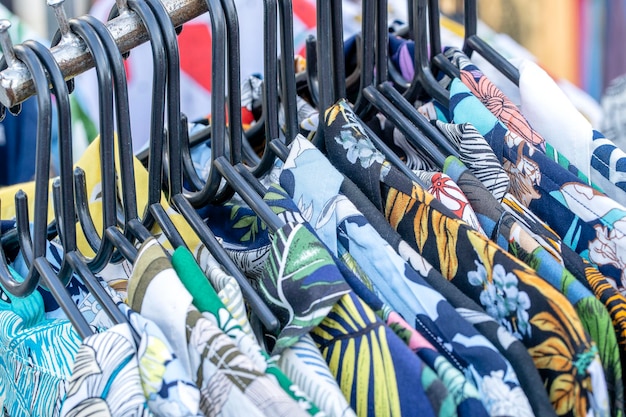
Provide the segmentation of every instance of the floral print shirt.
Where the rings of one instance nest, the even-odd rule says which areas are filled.
[[[246,333],[223,303],[209,282],[206,276],[188,249],[179,246],[172,256],[172,264],[177,274],[187,289],[194,297],[193,303],[204,316],[210,320],[235,342],[238,348],[253,361],[257,370],[272,376],[282,389],[294,399],[300,407],[311,415],[319,417],[323,417],[327,415],[320,411],[302,392],[275,364],[268,354],[264,352],[252,333]],[[218,268],[212,268],[214,274],[220,273]]]
[[[461,125],[444,123],[437,120],[437,126],[458,148],[461,153],[461,158],[470,170],[502,205],[505,210],[514,217],[519,224],[555,259],[580,282],[592,291],[597,298],[605,305],[612,319],[615,332],[618,341],[621,346],[622,370],[626,364],[626,298],[592,265],[569,247],[563,243],[561,237],[531,211],[508,192],[510,181],[490,146],[471,124],[467,123]],[[503,248],[507,243],[499,243]]]
[[[576,310],[583,325],[598,347],[599,355],[602,362],[607,383],[611,408],[615,415],[623,415],[623,396],[622,371],[618,344],[609,314],[602,302],[598,299],[562,265],[559,258],[554,257],[509,213],[502,207],[476,177],[455,157],[451,156],[446,161],[444,171],[452,176],[466,193],[480,215],[486,230],[494,241],[505,240],[503,248],[533,267],[537,271],[539,276],[564,293]]]
[[[504,127],[471,93],[459,80],[453,80],[450,91],[452,95],[450,112],[455,122],[473,122],[498,156],[511,181],[511,193],[523,204],[527,206],[563,238],[564,243],[598,267],[599,271],[612,280],[617,288],[623,291],[626,279],[626,245],[626,208],[581,182],[579,179],[539,152]]]
[[[472,206],[463,192],[451,177],[444,173],[428,171],[418,171],[416,175],[426,184],[428,184],[428,191],[440,201],[453,213],[459,218],[463,220],[481,234],[485,233],[480,223]]]
[[[544,381],[558,415],[584,416],[590,410],[608,416],[608,400],[604,378],[596,347],[586,334],[574,309],[564,296],[540,279],[532,269],[513,257],[457,219],[450,217],[449,211],[430,195],[391,166],[381,164],[382,155],[374,148],[346,103],[340,102],[326,111],[325,124],[326,147],[336,166],[365,190],[375,190],[374,181],[378,184],[378,193],[372,195],[372,201],[378,202],[393,227],[446,277],[483,305],[486,311],[526,345]],[[553,356],[552,347],[556,344],[567,348],[567,366],[557,366],[553,360],[545,360],[546,356]],[[353,146],[345,147],[349,136],[353,137],[352,142],[361,144],[355,156]],[[562,392],[567,392],[567,401],[563,402]],[[459,97],[451,95],[452,104]]]
[[[577,176],[580,180],[589,185],[593,185],[597,190],[601,191],[598,187],[592,184],[589,174],[582,171],[576,166],[571,164],[569,160],[542,137],[538,131],[533,129],[517,107],[477,68],[463,52],[456,47],[445,48],[444,54],[461,70],[461,80],[484,105],[496,117],[512,132],[537,149],[543,152],[560,165]],[[581,166],[583,170],[587,166]]]
[[[532,413],[511,367],[504,361],[494,361],[499,355],[489,343],[461,318],[449,304],[420,278],[419,274],[381,239],[364,218],[344,196],[338,194],[343,178],[314,146],[300,138],[293,142],[291,153],[280,176],[281,184],[294,202],[298,203],[300,210],[329,248],[340,256],[344,249],[351,255],[371,280],[377,294],[405,317],[414,318],[417,327],[438,349],[443,341],[444,352],[452,347],[452,361],[475,380],[489,414],[499,410],[508,415],[528,415]],[[516,398],[514,406],[505,396],[493,395],[500,391],[484,385],[495,382]],[[429,265],[421,263],[420,273],[433,269]],[[470,338],[474,341],[470,344],[461,341],[459,334],[464,334],[463,340]],[[324,172],[323,186],[319,186],[319,172]],[[311,172],[318,172],[317,176],[312,176]],[[488,350],[490,359],[484,356]],[[450,323],[458,324],[451,328]]]
[[[82,344],[76,355],[76,360],[73,367],[72,377],[69,381],[68,391],[59,415],[65,417],[83,414],[121,415],[133,417],[153,415],[146,405],[146,399],[143,394],[136,355],[137,350],[132,335],[132,331],[128,325],[119,324],[103,333],[95,334],[84,339]]]
[[[626,298],[594,267],[566,245],[562,243],[562,239],[538,217],[508,192],[509,186],[509,180],[505,172],[503,177],[497,173],[504,172],[493,151],[482,136],[476,132],[474,127],[467,123],[460,125],[443,123],[437,120],[437,125],[440,129],[461,150],[461,157],[476,177],[481,179],[483,185],[488,188],[492,195],[502,202],[502,206],[546,251],[581,283],[591,290],[594,294],[604,305],[611,317],[618,343],[622,346],[620,350],[622,370],[626,365],[626,337]],[[617,403],[613,409],[619,411],[619,401],[620,395],[617,391],[616,398]],[[500,242],[501,247],[506,247],[507,242]],[[607,372],[607,379],[611,379],[611,372]],[[619,390],[619,380],[614,391]],[[476,157],[476,153],[480,153],[480,157]],[[467,154],[468,149],[473,153]],[[488,173],[494,173],[489,177]]]

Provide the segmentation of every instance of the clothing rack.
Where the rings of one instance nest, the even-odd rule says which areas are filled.
[[[31,76],[26,67],[20,64],[8,68],[0,72],[0,102],[7,107],[14,107],[36,93]],[[60,44],[50,49],[58,63],[65,79],[70,79],[94,67],[94,62],[85,44],[77,38],[73,38],[69,41],[63,40]],[[127,9],[119,16],[107,22],[106,24],[121,52],[125,53],[148,40],[148,33],[137,14]],[[165,7],[174,25],[179,26],[199,16],[208,11],[207,4],[205,0],[161,0]]]

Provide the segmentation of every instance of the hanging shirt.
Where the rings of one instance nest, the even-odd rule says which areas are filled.
[[[292,146],[292,151],[281,176],[281,184],[289,194],[292,200],[300,206],[303,214],[315,228],[318,236],[327,236],[326,245],[339,253],[342,247],[351,254],[375,285],[382,299],[396,297],[389,304],[406,317],[415,318],[417,329],[428,330],[429,335],[442,335],[428,340],[439,345],[438,337],[453,349],[453,361],[462,363],[477,384],[487,410],[505,410],[513,415],[527,412],[528,402],[520,399],[524,392],[518,389],[515,374],[507,363],[494,361],[497,354],[492,346],[473,329],[463,324],[464,320],[434,291],[420,278],[418,274],[383,241],[345,197],[337,195],[343,178],[312,145],[298,138]],[[496,391],[488,388],[488,383],[496,383],[503,389],[515,394],[516,401],[522,401],[515,407],[502,397],[490,395]],[[458,334],[463,334],[475,341],[470,345],[462,342]],[[490,349],[490,360],[479,359]],[[319,175],[323,172],[325,176],[323,181],[319,181]],[[452,322],[458,324],[453,328],[449,327]],[[421,265],[427,271],[429,266]]]
[[[152,319],[164,332],[175,352],[185,366],[196,378],[195,382],[201,391],[200,410],[207,416],[248,414],[252,416],[275,415],[307,415],[277,386],[262,374],[256,371],[250,359],[244,356],[224,333],[209,320],[205,318],[191,305],[192,297],[186,290],[173,270],[162,249],[153,238],[144,243],[140,250],[129,286],[129,303],[145,316]]]
[[[511,181],[511,193],[520,201],[545,221],[562,237],[564,242],[583,257],[594,263],[605,276],[613,279],[617,288],[622,289],[624,285],[622,281],[626,264],[621,258],[626,248],[626,241],[620,237],[626,232],[626,209],[611,199],[597,192],[541,153],[534,150],[527,143],[508,131],[497,120],[471,93],[460,81],[454,80],[451,85],[451,113],[457,123],[472,122],[488,142],[508,173]]]
[[[321,411],[306,397],[302,395],[302,391],[275,365],[275,361],[266,354],[256,340],[252,333],[246,333],[223,303],[196,262],[192,254],[185,247],[178,247],[172,256],[172,264],[177,274],[187,289],[194,297],[193,303],[204,316],[210,320],[235,342],[238,348],[253,361],[258,371],[273,376],[282,389],[294,399],[300,407],[311,415],[319,417],[327,416]],[[214,275],[221,271],[217,268],[212,268]]]
[[[316,233],[333,238],[332,222],[314,220],[323,215],[314,213],[313,207],[333,207],[326,201],[332,201],[339,189],[367,213],[367,220],[353,206],[350,217],[359,214],[356,223],[367,227],[369,220],[374,229],[355,234],[350,238],[356,238],[358,243],[352,246],[358,248],[380,233],[386,241],[374,240],[370,250],[358,251],[363,255],[360,260],[361,266],[369,265],[375,277],[382,277],[382,285],[376,294],[394,301],[402,312],[404,302],[411,303],[410,292],[416,282],[411,279],[421,276],[433,288],[417,291],[418,300],[425,292],[431,294],[423,302],[426,309],[424,316],[416,315],[415,326],[426,335],[441,334],[429,340],[444,354],[452,344],[441,345],[447,331],[452,331],[451,338],[455,333],[470,331],[464,326],[449,330],[450,320],[440,321],[442,311],[447,303],[439,303],[439,298],[431,290],[439,292],[452,304],[461,318],[453,319],[461,323],[465,320],[479,330],[512,364],[526,394],[532,399],[531,403],[537,415],[552,415],[554,411],[545,391],[538,373],[525,347],[513,337],[502,327],[479,306],[444,278],[425,260],[407,244],[389,224],[382,215],[353,183],[345,178],[341,179],[335,168],[313,147],[305,141],[296,139],[298,152],[307,151],[297,163],[302,173],[299,181],[306,186],[308,178],[318,178],[320,172],[325,172],[324,187],[319,186],[320,182],[300,188],[304,194],[290,196],[302,208],[304,217],[310,219],[310,223],[316,227]],[[392,259],[381,264],[382,256],[373,261],[371,254],[382,254],[379,248],[387,248],[387,242],[410,266],[403,266],[402,262],[392,261],[396,253],[386,251]],[[399,278],[407,274],[409,289],[400,289],[403,284],[396,279],[392,286],[397,290],[388,291],[386,287],[396,275],[387,272],[394,269],[399,266]],[[285,172],[280,178],[288,190],[294,190],[293,181]],[[348,236],[344,227],[334,231],[334,236]],[[451,362],[463,369],[464,360],[451,358]],[[325,243],[330,247],[341,247],[332,240]],[[442,326],[441,330],[432,326],[439,321]],[[433,307],[432,312],[437,312],[430,319],[428,310]],[[356,233],[365,227],[350,229]],[[415,308],[422,309],[419,302]],[[402,294],[402,299],[397,298],[397,294]],[[342,205],[349,203],[342,199]],[[345,252],[340,257],[345,260]],[[366,239],[358,241],[360,237]]]
[[[459,160],[452,156],[447,158],[444,171],[452,176],[467,194],[480,214],[486,231],[494,242],[504,241],[504,249],[533,267],[541,278],[543,278],[558,290],[562,291],[575,308],[583,326],[597,345],[608,388],[611,410],[619,410],[619,415],[623,414],[623,388],[619,349],[614,331],[606,331],[612,328],[611,319],[604,305],[568,271],[564,268],[560,260],[555,258],[502,207],[482,184],[469,171]]]
[[[484,105],[493,114],[512,132],[539,150],[545,153],[558,163],[581,179],[584,183],[589,184],[600,190],[596,185],[591,183],[590,175],[582,171],[576,166],[571,164],[568,159],[556,150],[552,144],[546,142],[539,132],[533,129],[518,109],[469,59],[459,48],[446,48],[445,54],[461,71],[461,80]]]
[[[334,259],[341,273],[355,293],[360,298],[405,342],[407,346],[423,360],[427,365],[435,371],[440,381],[431,374],[429,383],[425,386],[427,395],[435,410],[439,410],[438,415],[468,415],[472,416],[487,415],[486,411],[480,402],[478,392],[471,382],[441,354],[434,347],[431,343],[412,327],[397,313],[388,305],[381,301],[371,289],[372,282],[349,252],[343,251],[341,261]],[[276,210],[281,218],[295,220],[309,227],[294,203],[289,197],[284,190],[277,185],[273,185],[266,194],[265,198],[269,205]],[[425,368],[424,378],[429,370]]]
[[[66,394],[74,360],[81,344],[81,340],[68,320],[52,319],[45,319],[42,296],[36,291],[23,298],[14,296],[3,288],[0,288],[0,389],[1,395],[0,402],[4,414],[12,416],[52,416],[58,413],[62,400]],[[11,270],[15,279],[19,281],[24,279]]]
[[[429,186],[427,191],[440,201],[453,213],[459,218],[466,222],[474,229],[484,235],[485,233],[477,217],[472,206],[463,192],[455,182],[454,180],[444,173],[428,171],[417,171],[416,173],[421,180]]]
[[[606,278],[595,268],[568,247],[562,243],[561,238],[540,219],[508,193],[502,195],[501,190],[508,190],[509,179],[488,144],[472,125],[467,123],[462,125],[444,123],[437,121],[438,128],[460,149],[480,149],[481,158],[464,158],[465,152],[461,154],[475,177],[488,178],[485,173],[502,171],[503,175],[498,176],[503,187],[499,187],[498,183],[490,179],[481,183],[486,188],[491,187],[490,192],[494,197],[498,196],[502,202],[502,206],[546,251],[576,277],[576,279],[590,289],[603,304],[610,314],[618,343],[622,346],[621,352],[625,352],[623,348],[626,343],[626,298],[614,288]],[[626,355],[622,353],[622,370],[626,365]],[[478,217],[485,221],[484,217]]]
[[[516,337],[524,342],[543,377],[558,415],[586,415],[589,409],[608,415],[608,403],[603,373],[595,345],[588,339],[572,306],[561,294],[539,279],[532,270],[460,221],[449,217],[447,209],[393,167],[381,163],[382,154],[378,153],[360,127],[354,115],[345,103],[340,102],[326,111],[324,135],[330,158],[366,192],[378,191],[370,197],[384,212],[393,227],[397,229],[406,240],[450,280],[483,305],[488,313],[508,329]],[[569,363],[566,367],[545,363],[543,347],[552,343],[558,343],[571,347],[567,355]],[[587,381],[581,380],[569,386],[572,400],[565,407],[555,390],[564,378],[574,382],[582,370]],[[552,320],[567,320],[569,330],[565,332],[554,332],[555,328],[540,327],[535,317],[548,317]],[[598,397],[588,402],[588,395]],[[583,395],[586,386],[590,390]]]
[[[575,108],[546,72],[533,63],[525,61],[519,65],[520,79],[521,111],[534,127],[541,132],[549,143],[596,184],[610,197],[622,204],[626,204],[626,153],[617,147],[612,141],[593,129],[591,125]]]
[[[435,371],[436,375],[428,368],[424,368],[423,379],[425,386],[426,393],[435,410],[439,410],[439,416],[452,415],[449,413],[467,413],[472,416],[479,416],[485,410],[480,403],[476,391],[461,373],[422,336],[387,305],[382,302],[368,287],[355,276],[355,272],[370,285],[369,279],[348,252],[343,252],[341,256],[342,262],[333,257],[333,262],[337,265],[343,276],[355,292],[375,313],[379,318],[385,322],[398,337],[429,366]],[[285,221],[297,222],[309,227],[296,206],[282,189],[275,184],[271,186],[265,197],[266,201],[278,214]],[[237,216],[230,221],[237,223],[242,218],[256,217],[255,213],[247,207],[238,207]],[[225,237],[225,243],[231,240]],[[228,225],[223,226],[228,230]],[[281,357],[285,354],[283,350]]]
[[[181,359],[177,357],[163,332],[157,325],[119,301],[117,305],[127,318],[132,329],[139,338],[137,346],[137,357],[142,387],[149,408],[155,415],[164,416],[198,416],[202,415],[199,408],[200,393],[191,376],[185,372]]]
[[[82,344],[76,355],[71,378],[68,382],[68,391],[59,415],[63,417],[84,414],[99,414],[117,416],[153,416],[152,412],[148,409],[142,387],[137,356],[137,348],[132,335],[132,330],[128,324],[119,324],[105,332],[92,335],[83,340]]]
[[[301,337],[294,345],[284,350],[280,355],[275,355],[270,358],[271,363],[276,363],[280,369],[295,385],[291,387],[295,390],[299,389],[310,398],[313,403],[329,416],[355,417],[354,411],[349,406],[323,358],[309,335]],[[221,300],[243,331],[250,336],[255,337],[248,320],[241,289],[233,277],[224,273],[220,266],[205,248],[198,252],[197,258],[202,266],[205,273]],[[267,368],[269,374],[274,371],[271,366]],[[279,379],[282,387],[285,381]]]
[[[273,309],[280,321],[283,329],[287,328],[291,336],[282,343],[298,340],[300,336],[310,331],[312,336],[352,407],[359,416],[397,416],[414,412],[420,415],[435,415],[423,389],[423,364],[390,329],[377,318],[369,307],[352,292],[345,293],[331,305],[330,312],[324,308],[328,296],[321,291],[334,281],[345,282],[333,263],[332,258],[315,236],[305,226],[288,224],[275,233],[268,262],[268,267],[259,286],[261,294]],[[317,294],[316,298],[304,297],[312,288]],[[317,279],[312,273],[322,272]],[[282,329],[281,336],[287,333]]]

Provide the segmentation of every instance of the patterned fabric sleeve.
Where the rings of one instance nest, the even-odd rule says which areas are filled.
[[[495,116],[512,132],[545,154],[555,162],[575,175],[583,182],[601,191],[600,187],[592,183],[592,176],[584,173],[581,169],[588,171],[589,163],[598,163],[600,159],[592,156],[592,160],[579,168],[573,164],[550,143],[546,142],[539,132],[532,128],[526,119],[518,109],[469,59],[459,48],[446,48],[445,54],[461,71],[461,80],[485,106]]]
[[[460,81],[454,80],[451,85],[451,110],[457,123],[474,122],[476,124],[509,175],[511,182],[511,193],[523,204],[528,207],[551,227],[563,240],[566,245],[596,266],[603,275],[612,280],[618,289],[623,290],[622,278],[626,281],[626,260],[622,254],[626,254],[626,209],[615,201],[584,184],[576,177],[534,149],[503,126]]]
[[[281,388],[296,401],[299,406],[313,416],[323,417],[327,414],[322,412],[303,394],[301,390],[288,379],[280,370],[263,350],[251,333],[246,333],[224,304],[208,281],[205,275],[191,253],[185,247],[179,247],[172,256],[172,264],[177,274],[185,286],[194,296],[194,306],[209,320],[221,329],[254,364],[257,370],[272,376]],[[214,275],[219,271],[213,268]]]
[[[238,416],[243,414],[252,416],[277,415],[309,416],[303,411],[276,385],[264,375],[255,370],[252,361],[240,352],[231,339],[209,320],[204,317],[192,304],[192,296],[186,290],[173,269],[163,250],[153,238],[142,244],[129,285],[129,301],[132,307],[159,325],[185,366],[187,371],[195,376],[195,383],[200,389],[200,411],[208,416]]]
[[[485,233],[470,202],[452,178],[444,173],[427,171],[418,171],[417,174],[425,183],[429,184],[428,191],[432,194],[448,208],[453,213],[459,218],[463,220],[480,233],[484,235]]]

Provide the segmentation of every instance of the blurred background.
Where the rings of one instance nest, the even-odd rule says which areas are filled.
[[[581,112],[595,125],[602,126],[603,113],[601,103],[608,88],[613,85],[626,90],[626,79],[620,81],[619,77],[626,73],[626,0],[479,0],[479,34],[507,58],[525,58],[534,60],[555,79]],[[211,39],[207,14],[185,25],[180,37],[182,81],[182,110],[192,120],[207,116],[210,100],[212,65],[210,59],[197,59],[209,54]],[[144,45],[132,52],[126,64],[128,78],[135,151],[139,152],[147,143],[149,124],[145,121],[149,117],[143,109],[148,108],[150,97],[144,93],[151,85],[150,48]],[[1,0],[0,17],[10,17],[13,22],[13,40],[17,43],[29,38],[51,39],[57,28],[53,13],[44,0]],[[242,81],[251,74],[262,73],[262,0],[236,0],[240,21],[242,53]],[[91,71],[78,77],[76,92],[73,96],[75,114],[75,155],[80,156],[82,150],[97,134],[94,121],[97,116],[97,104],[95,72]],[[459,45],[462,34],[463,0],[440,0],[443,45]],[[293,0],[295,20],[294,29],[296,52],[302,54],[306,37],[315,33],[315,0]],[[66,11],[70,17],[90,13],[105,21],[115,0],[65,0]],[[344,0],[344,35],[346,39],[360,30],[360,0]],[[405,0],[389,0],[389,20],[407,21],[407,6]],[[626,126],[626,111],[613,115],[614,119]],[[0,125],[0,161],[2,157],[5,129]],[[13,181],[4,179],[0,168],[0,185]],[[612,109],[621,108],[612,104]]]

